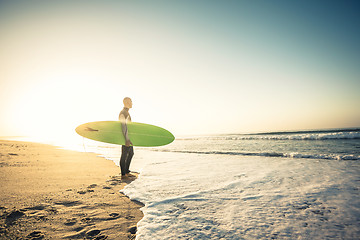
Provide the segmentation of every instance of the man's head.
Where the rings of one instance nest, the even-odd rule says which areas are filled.
[[[132,101],[129,97],[126,97],[123,99],[124,107],[131,109],[129,108],[132,108]]]

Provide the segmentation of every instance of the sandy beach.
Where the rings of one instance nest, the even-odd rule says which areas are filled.
[[[125,239],[135,239],[136,233],[136,224],[144,216],[139,209],[143,206],[141,203],[132,201],[124,195],[118,192],[126,185],[137,177],[123,181],[119,175],[119,169],[113,162],[97,156],[92,153],[83,153],[59,149],[53,146],[35,143],[0,140],[0,239],[7,239]]]

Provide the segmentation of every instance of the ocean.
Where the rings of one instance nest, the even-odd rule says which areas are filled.
[[[130,170],[140,172],[139,178],[121,191],[131,198],[146,204],[142,209],[144,217],[138,224],[137,239],[358,239],[360,235],[360,129],[337,129],[333,130],[299,131],[252,134],[235,134],[183,137],[177,138],[172,144],[157,148],[135,148],[135,153]],[[100,144],[90,140],[84,140],[83,147],[86,151],[94,151],[119,165],[120,146],[106,144]]]

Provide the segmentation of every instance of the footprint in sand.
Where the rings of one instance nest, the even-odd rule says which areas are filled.
[[[31,232],[29,235],[28,233],[27,239],[35,240],[39,240],[44,238],[45,237],[42,233],[41,231],[35,231]]]
[[[115,181],[111,181],[110,185],[117,185],[121,183],[122,182]]]
[[[84,229],[84,227],[82,226],[78,227],[77,227],[72,230],[78,232]]]
[[[94,188],[98,185],[96,184],[92,184],[87,187],[87,192],[94,192],[93,188]]]
[[[98,235],[102,232],[100,230],[94,229],[92,230],[91,230],[87,232],[86,232],[85,236],[87,239],[91,239],[100,240],[107,239],[107,236],[103,235]]]
[[[85,190],[80,190],[76,192],[80,194],[85,194],[89,192],[94,192],[94,190],[93,189],[89,189],[89,188]]]
[[[48,220],[47,216],[48,214],[57,213],[57,212],[56,208],[52,207],[51,205],[45,204],[42,204],[31,207],[25,207],[27,208],[20,209],[20,211],[27,212],[27,216],[30,217],[34,218],[38,220],[44,221]]]
[[[25,216],[25,213],[23,211],[19,210],[15,210],[13,211],[9,214],[6,217],[5,221],[6,225],[10,225],[14,223],[15,221],[24,216]]]
[[[80,201],[75,200],[77,201],[58,201],[54,203],[57,205],[62,205],[66,207],[70,207],[82,204],[82,202]]]
[[[91,218],[87,217],[84,218],[83,219],[82,217],[81,222],[85,223],[89,223],[93,220]]]
[[[115,219],[120,217],[120,214],[116,213],[110,213],[109,216],[110,214],[111,219]]]
[[[128,231],[129,232],[132,234],[136,234],[137,228],[137,226],[133,226],[129,228]]]
[[[70,218],[72,219],[67,219],[65,223],[63,224],[67,226],[72,226],[76,224],[77,223],[77,219],[75,218]]]
[[[123,182],[121,178],[121,176],[111,176],[111,179],[107,180],[107,182],[111,185],[117,185],[122,183]]]
[[[38,211],[43,210],[50,206],[51,205],[39,204],[41,205],[37,205],[33,207],[29,207],[23,209],[25,210],[36,210]]]

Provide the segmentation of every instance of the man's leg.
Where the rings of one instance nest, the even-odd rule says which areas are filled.
[[[120,160],[121,175],[124,176],[127,172],[126,166],[127,166],[126,162],[129,154],[129,149],[130,151],[129,147],[127,147],[124,145],[122,145],[122,152]]]
[[[129,169],[130,164],[133,156],[134,155],[133,146],[130,146],[128,150],[128,154],[127,156],[126,163],[125,172],[128,173],[130,172]]]

